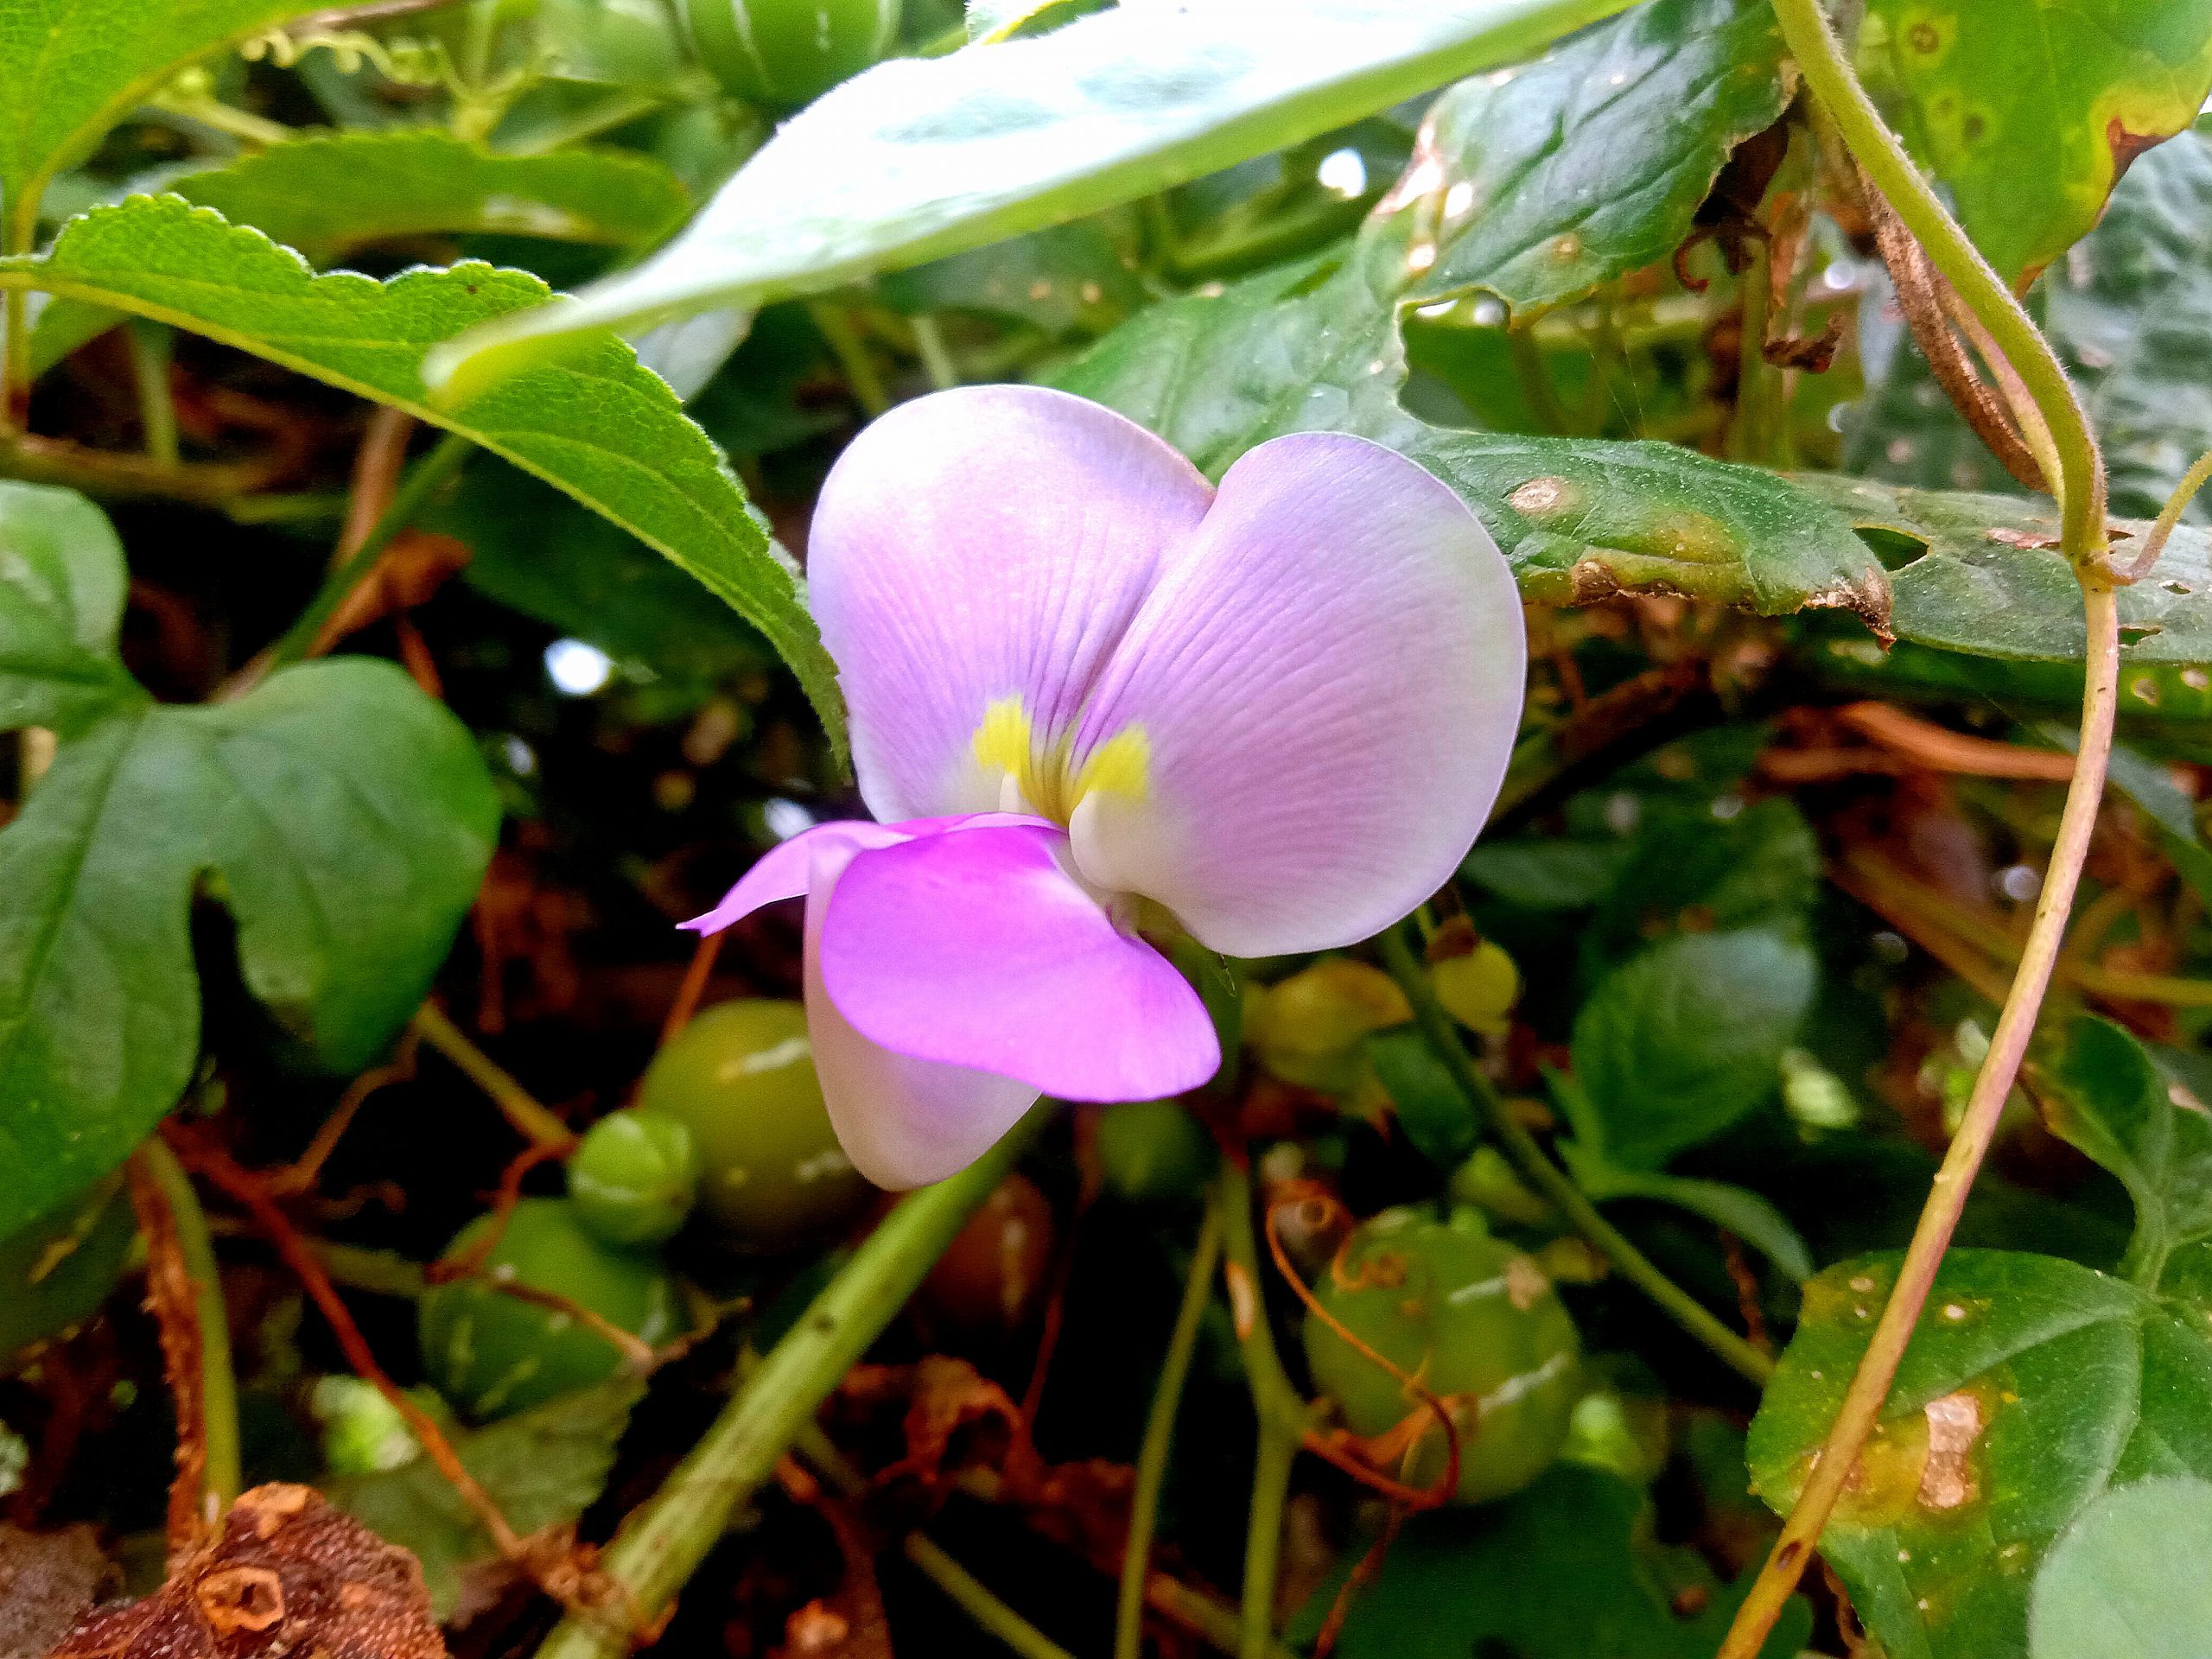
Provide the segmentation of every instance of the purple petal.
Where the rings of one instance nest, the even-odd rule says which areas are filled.
[[[855,760],[862,795],[880,820],[1000,807],[1001,773],[976,761],[974,738],[991,705],[1017,697],[1040,742],[1072,723],[1103,663],[1154,582],[1161,561],[1204,517],[1211,493],[1199,474],[1168,445],[1121,416],[1090,402],[1035,386],[980,386],[941,392],[903,404],[873,423],[843,453],[822,490],[808,544],[809,598],[850,706]]]
[[[1060,1098],[1085,1101],[1149,1100],[1204,1084],[1219,1064],[1217,1040],[1202,1001],[1177,970],[1146,942],[1119,931],[1112,917],[1062,869],[1067,838],[1055,828],[1027,825],[985,829],[914,840],[852,856],[830,902],[818,952],[823,983],[837,1009],[867,1039],[899,1053],[1011,1077]]]
[[[857,1033],[823,988],[820,945],[830,901],[857,850],[849,839],[821,842],[812,867],[805,924],[804,988],[810,1044],[828,1112],[843,1151],[867,1179],[897,1191],[942,1179],[974,1161],[1012,1126],[1039,1096],[1036,1087],[1013,1078],[891,1052]]]
[[[1003,824],[1040,823],[1046,821],[1014,814],[985,813],[882,824],[857,820],[832,822],[814,826],[767,850],[711,911],[680,924],[680,927],[704,934],[720,931],[767,904],[804,895],[810,890],[816,855],[831,847],[850,853],[897,844],[915,836]]]
[[[1523,692],[1525,627],[1513,578],[1491,537],[1458,496],[1414,463],[1364,439],[1307,433],[1268,442],[1236,462],[1190,550],[1170,564],[1103,674],[1077,745],[1077,765],[1128,726],[1141,727],[1147,754],[1142,795],[1099,789],[1084,797],[1071,823],[1077,866],[1089,882],[1162,902],[1206,945],[1236,956],[1267,956],[1339,946],[1371,936],[1446,883],[1486,818],[1511,751]]]

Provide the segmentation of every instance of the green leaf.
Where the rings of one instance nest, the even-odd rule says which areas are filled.
[[[2150,1051],[2123,1028],[2101,1018],[2077,1019],[2056,1065],[2039,1071],[2050,1085],[2038,1093],[2050,1128],[2120,1179],[2134,1204],[2138,1224],[2120,1270],[2134,1282],[2157,1289],[2175,1252],[2212,1240],[2212,1110],[2157,1065]]]
[[[1931,492],[1827,475],[1799,474],[1791,482],[1827,503],[1859,529],[1884,531],[1922,544],[1923,550],[1891,572],[1892,626],[1900,639],[1979,656],[2079,661],[2087,639],[2078,587],[2065,558],[2056,551],[2057,522],[2048,504],[2023,497]],[[2186,527],[2174,532],[2152,578],[2120,590],[2124,709],[2132,668],[2164,664],[2200,665],[2212,658],[2212,534]],[[2149,532],[2145,520],[2114,520],[2114,544],[2120,559]]]
[[[1648,1500],[1641,1491],[1608,1471],[1563,1462],[1524,1491],[1500,1502],[1418,1514],[1403,1525],[1372,1581],[1356,1592],[1336,1651],[1344,1659],[1703,1659],[1715,1649],[1740,1595],[1719,1590],[1708,1567],[1691,1551],[1656,1548],[1649,1541]],[[1354,1548],[1296,1618],[1289,1636],[1302,1643],[1315,1637],[1359,1551]],[[1789,1659],[1810,1639],[1810,1610],[1794,1597],[1760,1652],[1770,1659]],[[1673,1611],[1677,1598],[1703,1608],[1695,1618],[1681,1618]]]
[[[1729,1126],[1775,1092],[1782,1053],[1794,1044],[1815,991],[1818,967],[1808,947],[1773,930],[1761,928],[1718,933],[1684,933],[1652,945],[1600,982],[1576,1018],[1572,1045],[1575,1082],[1588,1103],[1597,1132],[1592,1151],[1624,1169],[1656,1169],[1675,1154]]]
[[[1845,1580],[1858,1612],[1892,1659],[2018,1659],[2027,1652],[2029,1590],[2054,1539],[2107,1490],[2152,1476],[2212,1473],[2212,1347],[2132,1286],[2073,1263],[2042,1255],[1955,1249],[1945,1260],[1879,1421],[1821,1542],[1823,1554]],[[1838,1264],[1808,1284],[1799,1325],[1754,1422],[1748,1445],[1757,1491],[1777,1510],[1789,1507],[1835,1413],[1893,1282],[1898,1257],[1893,1254]]]
[[[1595,906],[1612,888],[1618,874],[1632,854],[1632,844],[1625,840],[1605,841],[1560,838],[1542,838],[1478,843],[1461,867],[1463,877],[1512,904],[1531,910],[1575,910]]]
[[[1767,924],[1787,925],[1809,912],[1821,887],[1821,859],[1817,839],[1802,813],[1787,798],[1770,798],[1744,807],[1731,818],[1720,818],[1705,804],[1654,804],[1647,809],[1629,855],[1582,939],[1586,963],[1625,957],[1643,942],[1675,931],[1726,930]]]
[[[912,316],[947,310],[969,312],[1026,323],[1056,339],[1080,333],[1098,334],[1144,305],[1148,296],[1121,245],[1095,219],[1048,229],[885,276],[877,286],[882,299],[893,308]]]
[[[499,799],[467,729],[389,662],[337,658],[283,671],[238,702],[202,707],[156,706],[121,669],[112,645],[124,576],[121,550],[97,510],[69,507],[60,493],[0,483],[0,571],[28,569],[36,582],[0,581],[0,659],[22,641],[67,642],[42,657],[76,678],[0,676],[0,706],[14,721],[54,709],[54,685],[94,687],[99,700],[80,700],[56,757],[0,838],[0,1159],[14,1172],[0,1189],[0,1237],[105,1174],[177,1100],[199,1053],[199,1003],[189,914],[196,893],[219,898],[236,921],[238,962],[251,992],[334,1070],[353,1071],[373,1059],[418,1004],[479,887],[497,835]],[[60,533],[46,543],[13,534],[22,524]]]
[[[2158,3],[2113,3],[2112,0],[1870,0],[1861,54],[1882,63],[1899,94],[1900,125],[1915,154],[1950,188],[1966,228],[2003,276],[2013,282],[2040,270],[2092,227],[2122,169],[2137,151],[2188,127],[2212,91],[2212,4],[2206,0],[2158,0]]]
[[[1421,202],[1436,227],[1433,259],[1403,297],[1426,302],[1486,290],[1505,300],[1518,321],[1671,254],[1690,231],[1694,216],[1735,145],[1775,122],[1787,100],[1779,28],[1764,0],[1656,0],[1570,41],[1515,75],[1470,78],[1440,97],[1425,121],[1418,164],[1389,200]]]
[[[755,625],[796,671],[836,746],[844,737],[836,676],[790,569],[775,557],[725,461],[660,378],[639,367],[629,346],[603,333],[582,336],[559,355],[474,397],[433,407],[416,372],[423,349],[473,322],[542,304],[549,292],[536,276],[471,262],[444,270],[410,270],[383,283],[346,271],[315,276],[290,250],[175,197],[137,197],[72,221],[44,258],[0,264],[0,283],[26,283],[191,329],[460,433],[567,493],[664,554]]]
[[[482,1428],[452,1436],[460,1459],[520,1535],[572,1524],[599,1496],[613,1467],[616,1447],[645,1385],[637,1378],[623,1377],[560,1397]],[[425,1456],[396,1468],[341,1478],[327,1488],[332,1502],[390,1542],[408,1549],[421,1560],[433,1610],[442,1620],[452,1615],[461,1599],[468,1568],[498,1560],[498,1552],[472,1510]]]
[[[529,156],[501,155],[434,128],[320,134],[273,145],[220,168],[182,175],[165,188],[191,201],[214,208],[234,223],[250,224],[322,264],[369,242],[446,232],[498,232],[626,247],[647,245],[671,230],[688,208],[688,194],[664,165],[632,151],[575,149]]]
[[[1788,1277],[1801,1283],[1810,1276],[1814,1269],[1808,1249],[1798,1232],[1773,1205],[1756,1192],[1729,1183],[1620,1168],[1573,1141],[1560,1142],[1560,1150],[1580,1185],[1592,1200],[1602,1203],[1622,1198],[1635,1198],[1667,1204],[1700,1217],[1736,1235],[1764,1255]]]
[[[11,249],[28,248],[42,188],[55,173],[85,157],[105,131],[189,60],[291,17],[319,10],[315,0],[13,0],[3,28],[0,28],[0,190],[12,228]]]
[[[138,693],[115,654],[114,639],[124,601],[125,574],[121,549],[105,514],[72,491],[0,480],[0,732],[31,724],[66,728]]]
[[[1622,0],[1443,0],[1409,8],[1393,0],[1283,0],[1262,14],[1243,7],[1111,8],[1034,38],[969,48],[938,59],[889,60],[845,83],[798,115],[731,180],[684,233],[647,262],[592,289],[577,306],[482,330],[437,354],[433,378],[476,376],[492,348],[591,325],[622,325],[678,311],[811,293],[1077,218],[1323,133],[1459,76],[1510,60],[1575,28],[1622,9]]]
[[[2177,1566],[2212,1557],[2212,1483],[2190,1475],[2144,1480],[2107,1492],[2092,1503],[2049,1551],[2031,1592],[2028,1647],[2031,1659],[2190,1659],[2204,1655],[2212,1629],[2212,1577]]]
[[[1480,1137],[1473,1108],[1416,1026],[1404,1025],[1370,1034],[1362,1043],[1365,1058],[1395,1109],[1399,1125],[1415,1150],[1440,1168],[1453,1170],[1472,1153]]]

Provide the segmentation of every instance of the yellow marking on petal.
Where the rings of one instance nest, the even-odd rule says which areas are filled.
[[[1132,725],[1117,733],[1092,753],[1077,776],[1071,772],[1072,734],[1062,734],[1040,748],[1034,726],[1018,695],[989,702],[972,739],[972,751],[979,766],[1012,779],[1027,809],[1065,826],[1083,797],[1095,790],[1117,793],[1141,802],[1148,792],[1149,740],[1142,727]]]
[[[1122,729],[1095,751],[1084,766],[1075,791],[1077,800],[1094,791],[1118,793],[1141,803],[1148,793],[1149,738],[1142,725],[1131,725]]]
[[[1021,779],[1029,771],[1033,726],[1018,696],[997,700],[989,704],[973,739],[973,751],[978,762],[986,768],[999,768]]]

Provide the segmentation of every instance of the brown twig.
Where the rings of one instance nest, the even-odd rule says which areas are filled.
[[[721,930],[702,934],[659,1034],[659,1045],[664,1047],[683,1030],[695,1014],[710,978],[728,931]]]
[[[273,1173],[268,1179],[271,1192],[281,1196],[296,1196],[314,1187],[324,1166],[371,1095],[391,1084],[413,1080],[416,1071],[417,1034],[411,1028],[404,1033],[392,1061],[363,1072],[350,1084],[301,1157],[289,1166]]]
[[[425,1282],[434,1285],[454,1282],[478,1274],[502,1240],[508,1224],[521,1198],[521,1187],[529,1173],[540,1165],[565,1157],[572,1148],[540,1142],[526,1147],[508,1162],[502,1173],[492,1199],[489,1225],[467,1250],[428,1264],[425,1269]]]
[[[207,1411],[205,1366],[198,1306],[200,1292],[187,1265],[175,1217],[157,1179],[139,1154],[127,1164],[128,1192],[147,1252],[147,1301],[156,1319],[165,1373],[175,1414],[175,1471],[168,1495],[167,1515],[168,1558],[172,1565],[198,1551],[211,1539],[217,1517],[208,1512]]]

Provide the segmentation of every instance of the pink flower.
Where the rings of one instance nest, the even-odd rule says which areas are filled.
[[[1042,1093],[1079,1102],[1162,1097],[1204,1084],[1219,1063],[1217,1039],[1198,995],[1139,931],[1178,924],[1209,949],[1252,957],[1352,944],[1399,918],[1449,880],[1490,811],[1509,757],[1522,702],[1526,644],[1515,584],[1491,537],[1454,493],[1394,451],[1341,434],[1287,435],[1247,453],[1214,488],[1170,446],[1105,408],[1043,388],[989,385],[912,401],[877,420],[848,448],[823,488],[810,541],[810,604],[842,671],[861,792],[880,822],[824,823],[770,851],[694,929],[711,932],[773,899],[805,895],[805,992],[817,1065],[841,1142],[865,1175],[894,1188],[938,1180],[980,1156]]]

